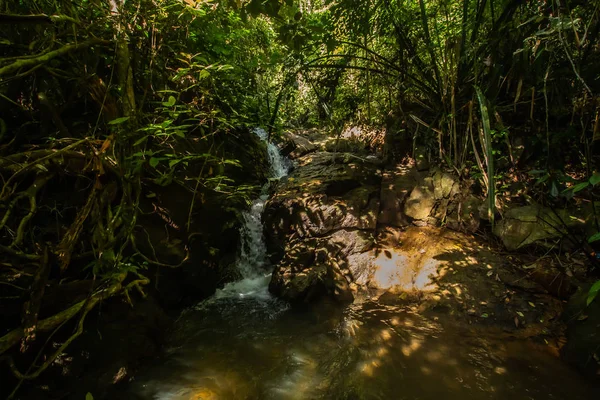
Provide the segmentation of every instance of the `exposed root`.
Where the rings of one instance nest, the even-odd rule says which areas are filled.
[[[29,380],[37,378],[43,371],[49,367],[52,363],[83,331],[83,326],[85,318],[89,312],[100,302],[120,293],[124,293],[129,298],[128,292],[134,287],[143,294],[141,290],[141,286],[148,284],[149,280],[146,278],[135,280],[123,287],[123,283],[127,277],[127,273],[122,273],[115,276],[108,284],[91,295],[88,299],[81,301],[67,309],[53,316],[38,322],[37,332],[46,332],[54,329],[81,313],[76,332],[59,347],[34,373],[28,374],[22,374],[16,368],[12,357],[3,357],[8,363],[14,375],[20,379]],[[0,354],[3,354],[17,344],[26,334],[25,330],[22,326],[0,337]]]
[[[25,303],[23,313],[22,324],[25,335],[26,335],[22,343],[21,352],[27,351],[28,342],[35,341],[38,316],[50,271],[49,254],[47,246],[44,250],[43,259],[41,265],[36,274],[30,289],[30,299]]]
[[[4,184],[0,193],[0,200],[4,200],[11,194],[10,189],[10,185],[19,177],[23,174],[36,166],[41,169],[47,169],[42,165],[47,161],[62,155],[79,146],[89,141],[87,138],[78,141],[61,149],[57,150],[50,150],[50,153],[35,160],[25,165],[20,165],[17,169]]]
[[[84,224],[94,206],[98,190],[93,188],[84,207],[79,211],[75,220],[67,232],[63,237],[57,248],[57,254],[60,260],[60,269],[63,273],[67,268],[69,266],[74,248],[78,241]]]
[[[30,220],[34,215],[37,209],[37,195],[39,191],[51,178],[51,176],[45,174],[38,177],[25,193],[25,195],[29,200],[30,206],[29,211],[25,217],[21,221],[17,229],[17,234],[10,247],[14,248],[22,244],[26,228]]]

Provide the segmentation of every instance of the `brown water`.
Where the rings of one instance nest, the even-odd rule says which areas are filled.
[[[320,312],[291,310],[267,294],[266,289],[255,282],[258,289],[239,296],[222,295],[184,313],[172,338],[172,346],[164,357],[137,377],[130,390],[141,398],[167,400],[216,399],[449,399],[600,399],[600,391],[559,360],[530,342],[498,338],[443,324],[404,310],[368,301],[341,309],[323,308]]]

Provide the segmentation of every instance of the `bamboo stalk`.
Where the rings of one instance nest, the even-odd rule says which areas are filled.
[[[488,217],[492,227],[494,226],[495,204],[495,190],[494,167],[491,134],[491,129],[488,106],[487,105],[487,101],[479,87],[475,86],[475,90],[478,98],[482,118],[483,132],[483,137],[482,144],[484,148],[484,156],[486,160],[488,180],[488,191],[487,195],[488,199]]]

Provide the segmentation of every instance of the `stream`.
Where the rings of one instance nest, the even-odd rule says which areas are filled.
[[[544,349],[544,345],[500,335],[482,335],[454,325],[429,319],[395,306],[383,305],[369,299],[341,308],[327,303],[310,310],[296,310],[270,295],[268,288],[270,273],[261,218],[267,196],[267,187],[244,216],[245,224],[241,231],[242,243],[237,263],[242,279],[227,285],[211,298],[182,313],[162,358],[142,369],[128,388],[132,398],[163,400],[222,399],[472,399],[599,399],[600,391]],[[273,178],[286,176],[289,163],[279,155],[276,145],[268,144]],[[262,129],[255,129],[256,133],[265,141],[268,137]]]

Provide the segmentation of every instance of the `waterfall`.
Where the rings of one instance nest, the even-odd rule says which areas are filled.
[[[216,293],[215,298],[248,297],[270,298],[268,291],[268,282],[271,274],[266,269],[268,262],[267,251],[263,233],[262,215],[268,195],[269,182],[263,186],[260,196],[252,202],[251,208],[243,213],[244,224],[240,229],[241,244],[236,264],[243,280],[230,283]],[[263,141],[267,144],[270,178],[278,179],[288,175],[291,162],[281,155],[277,146],[269,142],[267,132],[261,128],[256,128],[252,131]]]
[[[268,133],[264,129],[260,128],[254,128],[253,131],[261,140],[267,143],[268,158],[270,166],[270,177],[273,178],[279,179],[287,175],[289,171],[290,165],[289,160],[281,155],[277,146],[274,144],[268,141]]]

